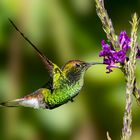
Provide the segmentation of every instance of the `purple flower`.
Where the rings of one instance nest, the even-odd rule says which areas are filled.
[[[116,63],[124,63],[125,59],[126,59],[126,55],[124,51],[122,50],[119,51],[114,53],[113,56]]]
[[[102,40],[101,45],[102,45],[102,49],[99,54],[99,56],[104,58],[103,61],[103,63],[107,65],[106,69],[108,70],[107,73],[108,73],[112,72],[112,68],[118,68],[120,67],[116,64],[119,63],[121,65],[123,65],[125,61],[125,60],[129,60],[129,59],[126,54],[128,53],[126,52],[130,49],[131,45],[130,47],[131,42],[130,38],[128,36],[125,31],[122,31],[119,36],[118,38],[118,42],[120,46],[120,50],[115,50],[112,45],[106,43],[105,40]],[[137,49],[137,58],[140,59],[140,49],[138,46]]]
[[[108,70],[107,73],[113,72],[112,71],[111,67],[112,68],[117,68],[119,67],[115,64],[120,63],[122,65],[123,65],[127,57],[126,54],[128,50],[130,47],[130,39],[127,35],[125,31],[121,32],[118,38],[118,41],[120,45],[120,50],[118,51],[114,49],[112,45],[105,43],[105,42],[103,39],[101,43],[102,45],[102,49],[99,54],[100,57],[104,57],[103,62],[104,64],[109,65],[105,68]],[[137,55],[139,59],[140,57],[140,51],[138,48],[138,53]]]
[[[108,69],[108,73],[112,72],[111,68],[114,67],[118,67],[114,64],[118,61],[123,61],[119,59],[122,57],[122,56],[120,52],[119,53],[115,51],[113,47],[108,44],[107,45],[103,39],[102,44],[102,49],[99,54],[100,57],[104,57],[104,59],[103,63],[109,66],[106,67],[107,71]]]
[[[130,42],[131,42],[129,37],[127,35],[125,31],[122,31],[119,36],[119,43],[123,51],[126,52],[130,47]]]
[[[100,51],[99,55],[100,57],[102,56],[106,57],[104,56],[109,56],[110,54],[113,50],[112,51],[110,45],[106,44],[104,40],[103,39],[101,45],[102,43],[102,49],[104,50]]]

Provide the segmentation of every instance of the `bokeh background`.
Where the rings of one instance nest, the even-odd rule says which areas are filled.
[[[102,61],[102,58],[97,57],[101,48],[101,40],[106,38],[105,33],[103,32],[101,23],[96,13],[94,0],[23,0],[0,0],[0,101],[18,98],[34,91],[42,86],[48,79],[48,74],[35,52],[31,47],[15,30],[8,21],[10,17],[16,24],[37,47],[42,51],[55,63],[61,66],[70,59],[78,59],[88,61]],[[36,110],[29,108],[0,108],[0,140],[106,140],[106,133],[108,130],[113,140],[119,140],[121,137],[121,133],[125,102],[125,81],[122,73],[116,69],[110,74],[106,74],[105,66],[101,66],[97,65],[87,71],[85,78],[85,84],[82,91],[75,99],[73,103],[69,103],[53,110]],[[110,17],[111,17],[117,34],[119,34],[121,30],[126,30],[130,36],[131,27],[129,22],[133,13],[136,12],[140,15],[140,0],[105,0],[105,5]],[[133,103],[133,133],[132,140],[140,140],[140,108],[134,98]],[[140,63],[138,59],[137,66],[137,79],[140,83]],[[140,31],[138,34],[138,41],[140,44]]]

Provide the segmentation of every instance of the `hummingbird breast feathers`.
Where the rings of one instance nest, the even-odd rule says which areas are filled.
[[[46,104],[46,108],[51,109],[55,108],[68,102],[68,101],[72,101],[73,98],[78,95],[78,94],[82,88],[83,84],[83,80],[80,81],[75,83],[68,84],[70,83],[66,84],[68,83],[63,84],[63,87],[56,89],[53,90],[53,93],[49,94],[50,95],[46,96],[45,100]]]

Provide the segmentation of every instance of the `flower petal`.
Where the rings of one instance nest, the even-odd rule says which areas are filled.
[[[130,42],[131,42],[129,37],[127,35],[125,31],[122,31],[119,36],[119,43],[123,51],[126,52],[130,47]]]

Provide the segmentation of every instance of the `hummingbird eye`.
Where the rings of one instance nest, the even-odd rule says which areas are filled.
[[[81,65],[77,63],[76,62],[76,67],[81,67]]]

